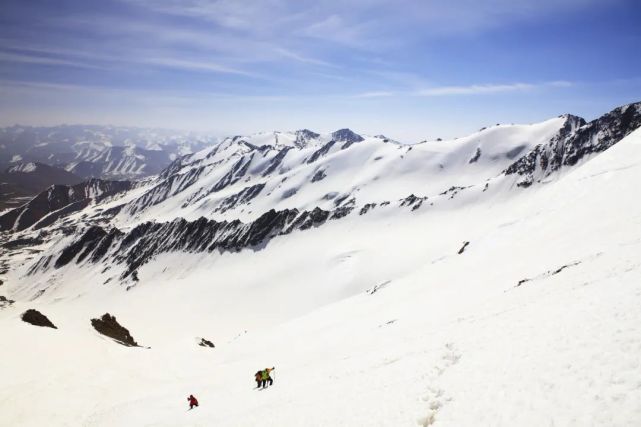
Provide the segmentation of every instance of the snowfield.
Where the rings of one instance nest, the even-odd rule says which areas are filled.
[[[380,207],[362,216],[355,213],[321,226],[276,237],[263,247],[236,252],[162,253],[138,269],[139,282],[124,286],[105,282],[104,265],[73,264],[27,276],[26,272],[36,259],[25,249],[21,263],[13,260],[0,294],[16,302],[0,309],[0,426],[337,426],[641,426],[641,202],[637,185],[641,180],[641,130],[636,130],[612,147],[554,178],[526,189],[515,189],[512,180],[494,178],[513,161],[504,153],[523,154],[552,137],[564,120],[559,118],[525,129],[501,126],[481,132],[501,132],[501,138],[473,138],[422,144],[405,153],[407,169],[394,159],[408,148],[371,137],[350,147],[350,154],[329,151],[323,162],[308,168],[302,160],[327,142],[323,140],[284,157],[287,182],[303,183],[320,164],[329,168],[322,186],[276,202],[265,194],[256,200],[253,214],[236,208],[221,215],[194,204],[183,209],[182,216],[253,219],[266,206],[309,208],[347,176],[359,192],[359,204],[408,196],[421,180],[419,163],[435,177],[420,187],[431,197],[451,185],[476,185],[455,199],[417,210]],[[128,216],[127,207],[113,221],[124,230],[142,220],[167,218],[195,192],[220,180],[214,171],[194,188]],[[107,312],[112,313],[143,347],[124,347],[96,333],[89,321]],[[39,328],[20,321],[20,314],[31,307],[42,311],[59,329]],[[275,365],[274,385],[265,390],[255,389],[254,372]],[[220,160],[203,152],[193,155],[181,173]],[[357,176],[350,175],[356,160],[380,157],[380,164]],[[154,185],[144,184],[121,199],[133,207]],[[188,394],[198,397],[200,407],[188,411]],[[201,336],[214,342],[214,350],[196,345]],[[47,243],[60,250],[73,238]],[[213,203],[228,193],[215,194],[201,199]],[[395,177],[390,181],[373,179],[385,171]],[[296,140],[280,137],[279,144],[290,145]],[[480,145],[481,157],[470,163]],[[105,208],[119,203],[108,199]]]

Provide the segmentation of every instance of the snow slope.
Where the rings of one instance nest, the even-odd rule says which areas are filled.
[[[71,263],[61,269],[46,269],[31,277],[24,274],[38,256],[7,273],[0,293],[17,302],[0,310],[0,337],[4,350],[0,363],[0,418],[6,425],[267,426],[387,426],[391,425],[454,426],[636,426],[641,424],[641,203],[635,195],[641,174],[641,129],[549,183],[506,196],[507,177],[493,183],[485,193],[479,185],[448,203],[437,203],[429,209],[376,208],[365,216],[352,214],[318,227],[273,238],[267,246],[233,252],[161,253],[139,268],[140,281],[127,288],[103,283],[102,265]],[[114,314],[144,348],[125,348],[96,334],[88,320],[107,312]],[[28,308],[38,308],[58,326],[58,330],[37,328],[19,321],[19,315]],[[275,365],[275,386],[266,390],[254,390],[253,372]],[[468,168],[460,158],[474,154],[478,145],[461,141],[465,156],[456,156],[446,167]],[[202,406],[188,412],[186,397],[193,392]],[[200,336],[214,341],[215,350],[195,345]],[[367,139],[348,147],[368,150]],[[483,180],[504,167],[477,174]],[[382,198],[400,196],[381,187]],[[430,195],[441,184],[426,184]],[[374,151],[389,149],[374,142]],[[482,147],[482,156],[494,147]],[[26,249],[20,256],[33,257]]]
[[[202,216],[218,220],[236,218],[249,222],[270,209],[290,209],[309,210],[319,207],[327,210],[342,205],[360,205],[396,201],[416,192],[415,196],[434,196],[454,186],[463,187],[482,183],[499,174],[521,155],[550,140],[566,122],[564,116],[533,125],[507,125],[490,128],[456,140],[404,145],[382,137],[361,137],[357,142],[335,139],[334,135],[352,131],[343,130],[327,135],[318,135],[299,143],[301,133],[266,133],[243,137],[228,138],[219,145],[179,160],[161,175],[155,189],[127,206],[116,220],[116,224],[148,220],[171,221],[179,210],[182,217],[192,221]]]

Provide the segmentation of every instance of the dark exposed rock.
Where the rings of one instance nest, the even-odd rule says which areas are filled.
[[[305,230],[323,224],[328,218],[330,214],[330,211],[325,211],[317,207],[311,211],[305,211],[299,215],[289,227],[286,231],[287,234],[296,229]]]
[[[320,135],[307,129],[304,129],[296,131],[296,138],[294,143],[300,148],[305,147],[307,143],[311,140],[318,138]]]
[[[285,191],[284,191],[281,197],[282,200],[289,198],[293,196],[298,192],[298,188],[291,188]]]
[[[471,242],[468,241],[464,242],[463,246],[459,249],[458,254],[462,254],[465,250],[466,248],[470,243]]]
[[[389,285],[391,282],[392,281],[388,280],[384,282],[374,286],[366,291],[368,294],[372,295]]]
[[[99,319],[91,319],[92,326],[101,334],[113,339],[117,342],[125,346],[133,347],[137,347],[138,345],[127,329],[122,326],[117,322],[116,318],[108,313],[106,313]]]
[[[63,250],[55,263],[55,268],[60,268],[74,260],[77,264],[88,260],[95,264],[108,257],[118,263],[125,264],[127,268],[122,275],[122,279],[132,276],[142,266],[158,254],[177,251],[190,252],[236,252],[246,248],[256,250],[260,249],[274,237],[291,233],[296,230],[304,230],[321,225],[330,219],[337,219],[349,214],[354,207],[353,198],[349,205],[331,212],[318,208],[301,212],[295,209],[278,211],[270,210],[251,223],[243,223],[238,220],[220,222],[203,218],[193,221],[187,221],[181,218],[165,223],[142,223],[125,234],[115,228],[108,232],[99,226],[90,226],[81,237]],[[47,267],[50,260],[44,257],[30,269],[30,273]]]
[[[183,166],[183,162],[186,162],[190,155],[185,155],[177,158],[173,161],[164,169],[159,173],[159,178],[164,179],[176,174],[181,170]],[[217,147],[208,155],[215,154]]]
[[[611,147],[633,131],[641,126],[641,102],[620,107],[587,124],[582,118],[570,115],[564,116],[566,120],[559,133],[546,144],[541,144],[509,166],[504,173],[508,175],[520,175],[517,186],[526,187],[547,177],[565,166],[574,166],[580,161]]]
[[[240,181],[246,174],[254,156],[254,152],[248,157],[242,156],[220,180],[208,190],[202,189],[190,196],[182,206],[184,208],[197,202],[208,196]],[[188,182],[180,185],[177,190],[170,193],[166,192],[157,199],[152,198],[148,201],[141,202],[137,202],[136,210],[142,210],[148,207],[161,202],[170,196],[176,194],[196,182],[207,166],[196,169],[192,169],[187,175],[190,175]],[[173,188],[173,184],[170,182],[174,177],[160,185],[169,188]]]
[[[104,257],[115,241],[120,238],[125,234],[120,231],[114,227],[107,235],[102,237],[99,242],[95,246],[95,248],[92,253],[91,261],[95,263]],[[79,262],[83,261],[79,256],[78,261]]]
[[[263,173],[262,176],[266,176],[273,172],[279,167],[289,151],[293,148],[291,147],[285,147],[276,154],[271,160],[268,166]]]
[[[363,142],[364,138],[350,130],[345,128],[346,129],[341,129],[336,131],[332,133],[332,139],[338,142],[343,142],[341,149],[345,149],[354,144],[354,143]]]
[[[2,246],[7,249],[16,249],[24,247],[36,246],[42,244],[44,240],[37,238],[21,238],[17,239],[4,243]]]
[[[355,205],[355,199],[353,196],[350,200],[351,193],[346,193],[335,198],[334,201],[334,205],[337,207],[341,206]]]
[[[82,261],[86,256],[98,246],[100,242],[107,234],[100,226],[91,226],[80,239],[64,249],[56,261],[55,266],[57,268],[67,264],[79,254],[78,262]]]
[[[247,203],[253,199],[258,196],[265,186],[266,184],[262,183],[253,186],[247,187],[235,194],[224,199],[220,204],[214,211],[222,213],[241,205]]]
[[[471,164],[477,162],[481,156],[481,150],[479,146],[476,151],[474,155],[469,161],[468,163]]]
[[[216,192],[221,190],[224,188],[237,182],[245,175],[254,156],[253,152],[248,158],[244,156],[235,163],[227,174],[221,178],[219,182],[215,184],[211,191]]]
[[[326,177],[326,173],[323,169],[319,169],[321,170],[316,171],[311,180],[312,183],[320,181]]]
[[[560,273],[565,269],[580,265],[582,261],[577,261],[562,266],[555,269],[547,271],[535,277],[522,279],[517,283],[516,287],[519,287],[525,283],[532,281],[541,279],[546,278]]]
[[[310,164],[314,162],[320,158],[321,157],[327,154],[332,147],[336,144],[336,140],[331,140],[316,151],[311,155],[309,159],[307,159],[306,163]]]
[[[43,327],[47,327],[57,329],[57,327],[44,315],[38,311],[34,309],[30,309],[21,314],[21,319],[25,322],[37,326]]]
[[[123,204],[104,210],[100,215],[104,218],[112,218],[116,216],[125,206],[125,204]]]
[[[459,192],[468,188],[470,187],[455,186],[453,186],[448,189],[438,194],[441,195],[450,195],[449,199],[453,199]]]
[[[49,265],[53,258],[53,255],[49,255],[41,257],[36,263],[35,263],[30,266],[27,272],[28,275],[32,275],[37,272],[37,271],[46,269]]]
[[[215,345],[210,341],[202,337],[198,345],[204,347],[215,348]]]
[[[331,220],[340,219],[348,215],[353,211],[354,207],[355,206],[342,206],[335,209],[330,217]]]
[[[400,206],[403,207],[409,207],[411,206],[413,211],[419,209],[425,200],[429,199],[428,198],[427,196],[423,197],[418,197],[413,194],[411,194],[405,198],[400,200]]]
[[[202,167],[191,169],[183,174],[173,174],[137,199],[127,204],[125,210],[131,214],[142,211],[149,207],[160,203],[168,198],[181,192],[193,185],[204,173],[210,170],[210,166],[200,166]]]
[[[363,215],[367,213],[370,210],[376,207],[378,205],[375,203],[368,203],[362,207],[359,213],[359,215]]]
[[[40,220],[33,226],[34,230],[38,230],[51,225],[58,220],[71,214],[82,210],[88,206],[91,202],[91,198],[87,198],[70,204],[61,209],[48,214]]]
[[[14,303],[16,302],[13,300],[11,300],[3,296],[0,296],[0,309],[8,307]]]
[[[85,207],[92,199],[97,200],[128,190],[132,187],[132,183],[128,181],[108,181],[97,179],[90,180],[73,186],[55,185],[41,193],[25,205],[10,211],[0,217],[0,230],[4,231],[11,230],[21,231],[33,225],[50,214],[59,211],[57,215],[47,223],[51,223],[55,220]],[[62,209],[79,202],[79,205],[67,209]]]

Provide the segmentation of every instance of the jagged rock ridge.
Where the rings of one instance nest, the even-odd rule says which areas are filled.
[[[108,181],[97,179],[90,180],[73,186],[54,185],[21,207],[11,210],[0,217],[0,231],[20,231],[30,227],[44,219],[46,220],[41,226],[49,225],[58,218],[83,209],[93,200],[98,201],[112,195],[132,189],[132,183],[128,181]],[[54,215],[47,219],[47,215]]]
[[[545,145],[540,145],[516,161],[506,169],[505,174],[510,175],[515,174],[521,176],[516,185],[523,187],[527,187],[549,176],[565,166],[572,166],[596,153],[604,151],[615,144],[641,125],[641,103],[634,103],[617,108],[601,117],[586,124],[584,119],[570,115],[566,115],[566,123],[555,138]]]
[[[107,255],[117,263],[127,265],[120,279],[133,276],[138,268],[160,253],[177,251],[192,252],[211,252],[215,250],[222,252],[236,252],[245,248],[260,249],[273,237],[288,234],[295,230],[304,230],[321,225],[329,219],[339,218],[347,214],[352,208],[338,210],[334,213],[317,208],[311,211],[300,212],[296,209],[279,211],[271,210],[252,222],[245,224],[238,220],[220,222],[203,218],[191,222],[181,218],[165,223],[157,223],[147,222],[139,225],[126,234],[115,228],[109,231],[97,226],[90,226],[80,238],[65,248],[55,261],[54,268],[61,268],[75,259],[76,264],[88,260],[93,263],[104,261]],[[44,257],[36,264],[37,268],[47,268],[51,259]]]

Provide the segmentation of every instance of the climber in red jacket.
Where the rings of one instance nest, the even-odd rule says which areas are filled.
[[[197,407],[199,406],[198,403],[197,399],[192,395],[190,395],[187,400],[188,400],[190,407],[190,409],[193,409],[194,406]]]

